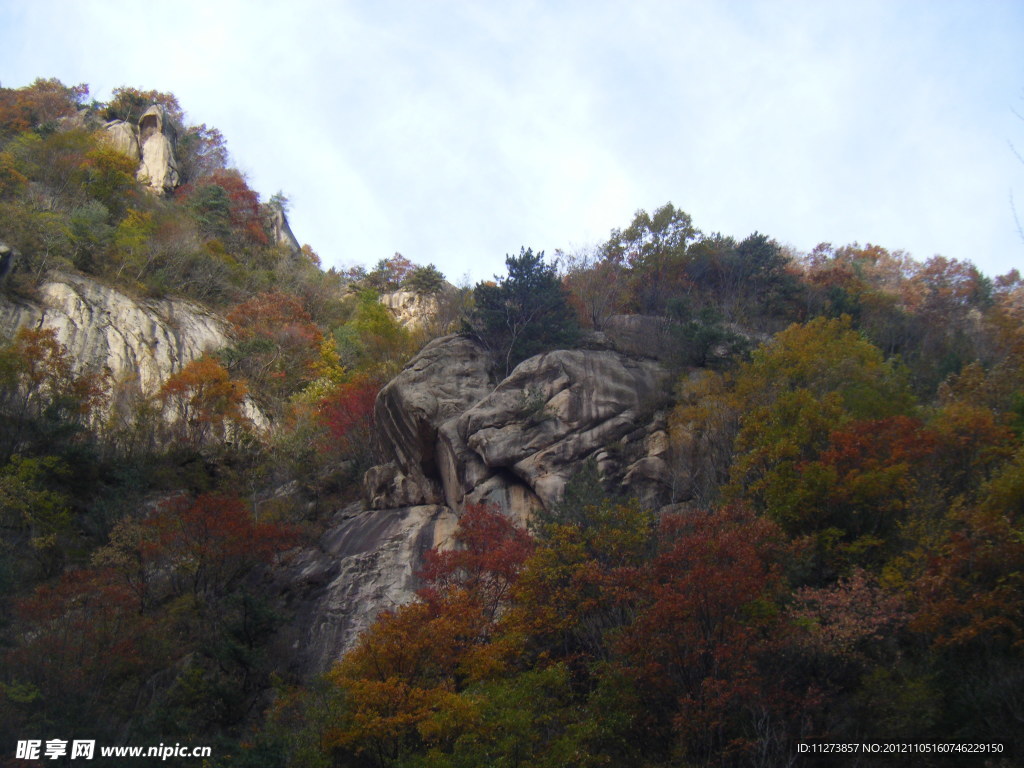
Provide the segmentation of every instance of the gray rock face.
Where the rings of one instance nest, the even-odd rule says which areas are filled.
[[[379,447],[386,467],[372,469],[364,483],[368,504],[378,508],[389,506],[397,497],[407,504],[441,503],[444,499],[441,487],[437,455],[437,431],[442,424],[460,414],[487,395],[493,389],[488,371],[489,361],[485,351],[471,340],[456,336],[437,339],[428,344],[399,375],[384,387],[378,397],[375,408]],[[400,498],[385,489],[397,483],[402,486]]]
[[[339,513],[316,547],[300,553],[275,576],[286,601],[295,608],[295,618],[278,639],[279,653],[290,661],[296,671],[305,676],[324,672],[347,651],[381,611],[394,608],[413,599],[417,583],[416,574],[423,564],[423,556],[429,549],[443,544],[453,534],[456,521],[449,509],[439,506],[419,506],[364,512],[357,504]]]
[[[226,324],[222,319],[194,303],[178,299],[135,299],[88,277],[56,273],[39,287],[39,304],[12,300],[0,295],[0,332],[8,336],[24,325],[55,329],[59,341],[66,346],[80,368],[107,371],[114,379],[135,378],[142,393],[154,394],[166,379],[189,362],[228,343]]]
[[[88,370],[106,373],[121,392],[133,392],[143,396],[153,396],[168,378],[205,353],[215,351],[229,344],[226,321],[199,305],[183,299],[136,299],[85,276],[55,273],[39,287],[39,303],[17,300],[0,294],[0,334],[9,338],[22,326],[55,329],[59,342],[67,347],[79,371]],[[266,418],[251,405],[246,415],[259,426],[266,426]]]
[[[492,502],[516,519],[525,520],[540,508],[550,508],[560,499],[567,481],[587,459],[595,459],[605,480],[637,494],[650,503],[659,503],[670,491],[663,407],[667,403],[669,373],[654,360],[637,360],[610,350],[566,350],[550,352],[524,361],[501,384],[491,387],[486,354],[475,342],[456,336],[435,341],[380,393],[375,412],[385,463],[369,471],[364,481],[369,506],[383,509],[396,503],[442,503],[459,512],[469,503]]]
[[[422,295],[408,289],[383,293],[380,297],[380,302],[387,307],[401,326],[411,330],[426,327],[432,318],[438,314],[440,301],[437,296]]]
[[[292,231],[283,208],[273,202],[267,206],[274,243],[283,248],[294,256],[301,252],[301,246]]]
[[[632,481],[660,481],[656,473],[632,471],[634,460],[657,464],[658,455],[648,455],[646,442],[657,412],[667,402],[668,374],[657,362],[632,359],[611,351],[561,350],[538,356],[521,363],[492,393],[461,416],[455,431],[465,438],[465,444],[490,470],[507,469],[523,482],[548,510],[560,500],[566,483],[587,458],[605,458],[603,472],[607,479],[622,482],[628,474]],[[455,466],[446,476],[472,475],[477,468],[469,465],[467,473]],[[613,452],[630,461],[624,466],[617,465],[610,458]]]
[[[137,161],[141,159],[137,128],[128,122],[121,120],[113,120],[104,125],[106,142],[114,149]]]

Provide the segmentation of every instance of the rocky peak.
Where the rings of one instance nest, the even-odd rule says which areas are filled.
[[[169,194],[178,186],[180,178],[174,152],[176,141],[176,131],[162,106],[154,104],[140,117],[137,125],[123,120],[113,120],[105,124],[105,136],[111,146],[139,162],[136,178],[153,191],[162,194]]]
[[[269,219],[273,242],[294,256],[301,252],[301,247],[290,226],[283,206],[272,200],[266,207],[267,214]]]

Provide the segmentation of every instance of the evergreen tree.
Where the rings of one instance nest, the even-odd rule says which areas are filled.
[[[474,290],[475,307],[469,320],[467,331],[490,350],[499,368],[506,375],[520,362],[543,351],[573,345],[579,333],[578,321],[553,266],[544,263],[544,253],[522,248],[519,256],[506,256],[507,277],[495,277],[496,282],[479,283]]]

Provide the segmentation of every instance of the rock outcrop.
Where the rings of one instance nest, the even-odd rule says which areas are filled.
[[[196,303],[181,299],[142,299],[130,297],[94,279],[79,275],[54,273],[38,288],[38,301],[16,299],[0,294],[0,334],[9,338],[22,326],[55,329],[59,342],[67,347],[78,369],[106,373],[119,390],[147,396],[155,394],[169,377],[203,354],[223,348],[229,344],[226,321]],[[265,418],[251,406],[247,415],[259,425],[265,425]]]
[[[107,144],[114,149],[138,162],[141,157],[137,127],[123,120],[109,121],[105,126],[105,136]]]
[[[460,446],[454,448],[450,437],[455,436],[492,472],[507,470],[528,487],[548,510],[560,500],[567,481],[589,457],[597,461],[600,474],[611,484],[624,485],[631,491],[656,499],[658,490],[644,486],[661,480],[658,472],[640,471],[637,461],[656,466],[660,459],[660,443],[650,438],[658,429],[658,412],[667,402],[668,372],[654,361],[633,359],[612,351],[558,350],[528,359],[519,365],[490,395],[465,412],[446,434],[444,458],[452,458],[442,475],[447,478],[472,478],[476,472],[475,460],[465,467],[459,465]],[[466,490],[464,483],[444,488],[450,503]]]
[[[382,293],[379,300],[392,314],[401,326],[410,330],[426,327],[439,314],[440,306],[440,298],[435,295],[426,295],[407,290],[401,290]]]
[[[280,656],[288,659],[298,674],[311,675],[325,671],[347,650],[380,612],[411,601],[417,586],[416,572],[421,566],[424,554],[430,549],[444,544],[454,532],[456,520],[450,510],[441,506],[418,506],[365,512],[358,504],[339,512],[317,546],[301,552],[274,577],[287,605],[294,610],[294,618],[277,639]]]
[[[141,163],[136,175],[138,180],[158,192],[170,193],[178,186],[179,176],[174,152],[175,134],[173,125],[167,118],[163,108],[158,105],[152,105],[139,120],[139,138],[141,157]]]
[[[491,502],[522,521],[541,507],[551,508],[560,498],[568,480],[589,459],[594,459],[604,480],[656,505],[669,496],[664,406],[667,401],[669,373],[656,361],[632,358],[610,350],[559,350],[525,360],[500,384],[493,386],[487,353],[471,339],[450,336],[430,343],[380,394],[375,412],[384,462],[365,475],[366,502],[377,510],[398,504],[442,503],[459,512],[468,503]]]
[[[274,201],[266,205],[273,242],[284,249],[293,256],[297,256],[301,251],[301,246],[292,231],[283,207]]]
[[[113,120],[105,124],[105,135],[109,145],[140,163],[135,177],[155,192],[169,195],[178,185],[180,179],[175,155],[176,129],[161,105],[153,104],[141,117],[137,126],[123,120]]]
[[[460,415],[491,392],[494,384],[489,372],[490,360],[485,350],[468,338],[452,336],[433,340],[407,365],[405,369],[381,390],[375,406],[379,450],[383,463],[368,472],[364,483],[368,503],[375,508],[410,504],[443,503],[444,499],[437,456],[438,429],[446,422]]]

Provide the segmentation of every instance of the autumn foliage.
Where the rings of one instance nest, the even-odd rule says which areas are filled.
[[[373,377],[366,375],[357,375],[339,384],[317,404],[317,418],[324,428],[326,433],[321,449],[325,452],[358,459],[360,466],[367,463],[373,452],[373,417],[375,404],[380,385]]]
[[[114,742],[216,744],[217,763],[244,766],[709,766],[794,765],[807,743],[994,743],[1005,749],[981,761],[996,768],[1018,764],[1024,748],[1024,284],[1017,270],[989,279],[968,262],[937,256],[922,261],[875,244],[821,245],[802,255],[759,232],[735,236],[701,231],[690,215],[671,204],[637,214],[604,242],[549,261],[527,249],[505,260],[508,274],[452,294],[439,271],[397,254],[371,269],[324,270],[309,245],[295,255],[271,242],[266,206],[242,174],[229,166],[225,138],[214,128],[191,124],[172,93],[116,88],[107,103],[87,102],[88,88],[41,79],[23,88],[0,88],[0,239],[19,253],[0,288],[12,308],[40,301],[39,287],[52,271],[85,273],[144,302],[183,295],[227,316],[231,343],[179,367],[154,394],[83,368],[52,329],[26,326],[0,344],[0,739],[85,737]],[[489,348],[499,375],[535,353],[579,343],[602,349],[615,345],[613,315],[639,313],[664,333],[656,354],[673,382],[643,463],[627,466],[620,442],[602,446],[559,504],[536,513],[525,531],[498,510],[462,502],[456,532],[437,550],[417,541],[416,600],[383,611],[322,680],[301,678],[292,651],[308,597],[345,582],[321,535],[354,513],[364,471],[374,464],[376,394],[430,336],[459,327]],[[135,180],[135,162],[104,143],[103,121],[136,118],[152,103],[162,104],[178,130],[177,154],[183,185],[170,197],[149,194]],[[403,328],[378,294],[395,288],[433,296],[447,314],[425,330]],[[614,493],[619,476],[653,469],[661,480],[650,508]],[[920,754],[923,766],[964,761]],[[816,755],[807,765],[836,765],[833,756]]]
[[[247,389],[245,383],[230,378],[228,371],[213,357],[205,356],[190,363],[167,380],[161,388],[159,397],[171,421],[170,429],[174,438],[191,448],[198,448],[212,438],[224,439],[230,427],[243,428],[249,421],[242,410]]]
[[[229,350],[232,367],[240,372],[251,384],[256,392],[279,399],[293,393],[315,377],[323,335],[297,296],[274,291],[259,294],[234,307],[228,315],[228,319],[233,325],[238,344]]]

